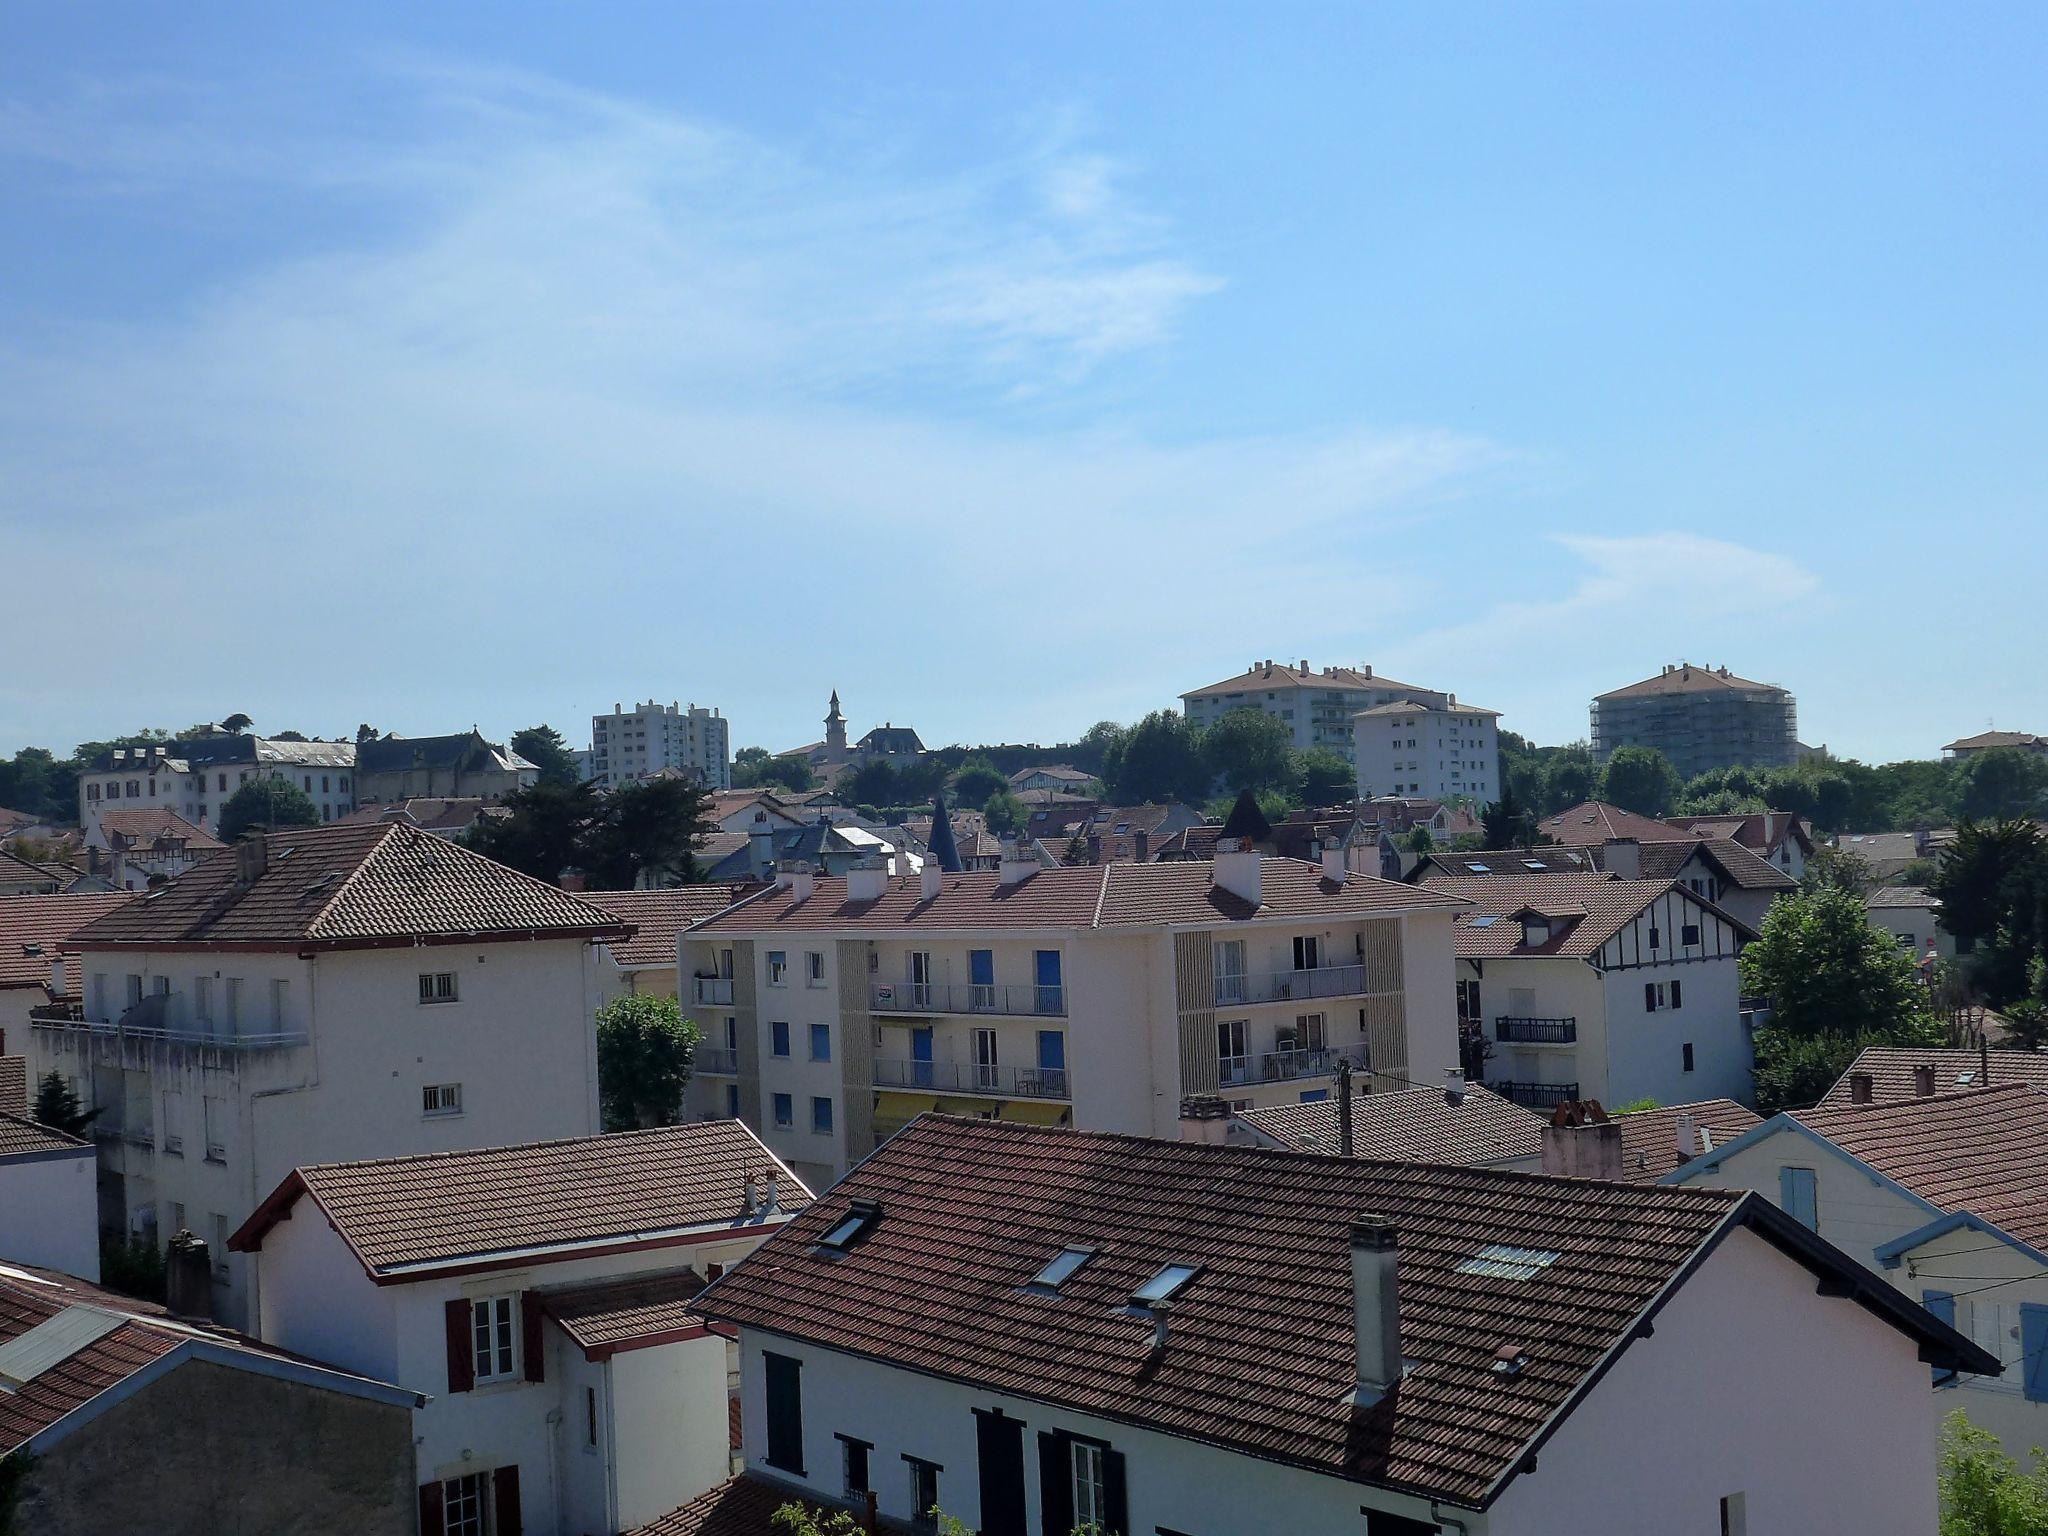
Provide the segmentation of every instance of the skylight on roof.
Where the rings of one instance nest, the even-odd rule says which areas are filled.
[[[1503,1244],[1493,1244],[1481,1249],[1477,1254],[1456,1266],[1457,1273],[1501,1279],[1526,1280],[1533,1278],[1561,1257],[1560,1251],[1530,1249]]]
[[[1542,870],[1548,867],[1544,861],[1536,859],[1524,859],[1520,862],[1527,868],[1533,870]]]
[[[1050,1260],[1028,1283],[1031,1288],[1056,1291],[1094,1256],[1094,1250],[1086,1247],[1068,1246]]]
[[[848,1212],[832,1225],[818,1241],[818,1247],[836,1254],[844,1254],[879,1222],[882,1213],[880,1207],[869,1201],[856,1201]]]
[[[0,1345],[0,1387],[10,1392],[18,1391],[46,1371],[58,1365],[122,1325],[126,1319],[115,1313],[81,1305],[71,1305]]]
[[[1197,1275],[1198,1267],[1181,1264],[1168,1264],[1131,1294],[1131,1302],[1138,1306],[1155,1306],[1170,1300]]]
[[[1474,928],[1484,928],[1492,926],[1498,919],[1497,915],[1490,914],[1473,917],[1470,921],[1470,926]]]
[[[1480,862],[1475,861],[1468,863],[1468,869],[1475,872],[1482,873],[1491,873],[1490,865]]]

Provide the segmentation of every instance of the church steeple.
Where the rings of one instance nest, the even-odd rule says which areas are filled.
[[[840,701],[835,687],[831,693],[828,714],[825,718],[826,736],[825,743],[828,749],[844,751],[846,746],[846,722],[841,710]]]

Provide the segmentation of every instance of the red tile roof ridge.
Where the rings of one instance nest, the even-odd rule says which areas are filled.
[[[704,1120],[666,1126],[642,1127],[624,1130],[477,1147],[443,1149],[428,1152],[300,1165],[294,1172],[307,1173],[397,1165],[417,1165],[452,1159],[536,1151],[597,1142],[611,1143],[630,1138],[658,1138],[713,1125],[725,1125],[723,1120]],[[763,1143],[762,1150],[779,1165],[787,1168],[787,1164]]]

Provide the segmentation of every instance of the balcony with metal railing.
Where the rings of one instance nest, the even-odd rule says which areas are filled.
[[[721,1047],[709,1047],[700,1045],[694,1054],[693,1070],[696,1075],[717,1076],[733,1076],[737,1074],[737,1051]]]
[[[878,1057],[873,1062],[872,1078],[874,1087],[1001,1098],[1069,1099],[1070,1095],[1069,1071],[1065,1068],[1011,1067],[989,1064]]]
[[[1577,1082],[1558,1084],[1488,1080],[1483,1086],[1495,1093],[1525,1107],[1537,1110],[1553,1110],[1563,1103],[1576,1101],[1579,1097],[1579,1086]]]
[[[732,1006],[734,1001],[734,980],[729,977],[693,976],[692,981],[692,998],[695,1004],[702,1006]]]
[[[1368,992],[1366,969],[1361,963],[1265,973],[1216,973],[1215,982],[1217,1006],[1224,1006],[1362,996]]]
[[[870,983],[871,1008],[878,1013],[1001,1015],[1032,1017],[1062,1017],[1068,1012],[1062,985],[1010,984],[961,984],[905,981],[877,982]]]
[[[1365,1045],[1343,1047],[1310,1047],[1241,1056],[1219,1057],[1219,1084],[1224,1087],[1239,1087],[1327,1076],[1335,1073],[1340,1063],[1349,1062],[1354,1068],[1363,1068],[1368,1063]]]
[[[1576,1017],[1497,1016],[1495,1020],[1495,1039],[1502,1042],[1522,1044],[1571,1044],[1577,1042]]]
[[[125,1010],[113,1024],[86,1020],[82,1010],[37,1010],[31,1017],[32,1029],[62,1034],[93,1044],[143,1047],[158,1046],[201,1047],[226,1052],[244,1052],[283,1048],[304,1044],[309,1036],[303,1031],[268,1030],[254,1031],[239,1028],[220,1017],[179,1022],[182,995],[174,992],[151,994]]]

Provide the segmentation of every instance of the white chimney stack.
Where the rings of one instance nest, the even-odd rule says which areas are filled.
[[[64,963],[61,955],[52,959],[49,987],[53,1000],[66,996],[66,982],[64,974]]]
[[[936,857],[927,852],[922,863],[920,871],[920,895],[922,900],[927,902],[936,899],[940,892],[943,872]]]
[[[1592,1102],[1562,1105],[1542,1130],[1542,1172],[1548,1175],[1622,1183],[1624,1160],[1621,1128]]]
[[[801,902],[809,900],[815,891],[815,877],[809,862],[804,860],[780,861],[776,866],[776,886],[790,889],[795,900]]]
[[[1213,862],[1213,883],[1215,887],[1231,892],[1256,907],[1262,904],[1260,854],[1242,839],[1229,838],[1217,840]]]
[[[1375,1402],[1401,1378],[1402,1362],[1398,1292],[1398,1240],[1395,1225],[1388,1216],[1367,1214],[1350,1223],[1350,1244],[1353,1280],[1357,1384],[1352,1401],[1363,1407]]]
[[[1016,884],[1038,872],[1041,867],[1037,859],[1022,852],[1018,840],[1014,834],[1004,834],[1001,838],[1001,851],[999,867],[999,886],[1006,887]]]
[[[1226,1144],[1232,1113],[1226,1102],[1219,1097],[1211,1095],[1192,1095],[1181,1099],[1179,1113],[1180,1139],[1185,1142],[1215,1145]]]
[[[871,854],[861,857],[847,872],[847,898],[849,902],[871,902],[879,899],[886,893],[888,884],[888,870],[881,856]]]
[[[1623,880],[1634,880],[1641,877],[1641,846],[1639,840],[1632,838],[1608,838],[1605,843],[1604,871]]]
[[[1674,1125],[1676,1155],[1681,1163],[1689,1161],[1699,1155],[1700,1149],[1698,1132],[1693,1115],[1689,1112],[1682,1112],[1676,1117]]]
[[[1344,852],[1340,839],[1325,839],[1320,851],[1323,879],[1340,885],[1345,883],[1347,875]]]

